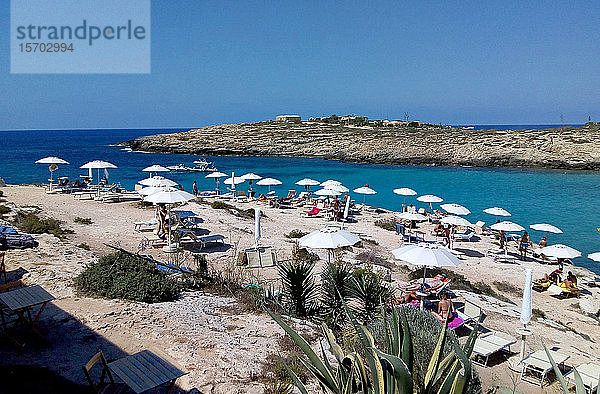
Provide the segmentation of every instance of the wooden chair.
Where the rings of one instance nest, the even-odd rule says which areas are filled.
[[[93,392],[98,394],[121,393],[126,393],[130,391],[126,384],[122,383],[115,383],[114,379],[107,365],[107,362],[101,350],[99,350],[88,362],[86,365],[82,367],[85,375]],[[102,364],[102,370],[99,381],[96,385],[93,379],[90,372],[94,365],[100,361]],[[110,382],[104,382],[105,376],[108,376]]]
[[[5,262],[5,252],[0,252],[0,277],[4,276],[4,282],[6,283],[8,282],[7,277]]]

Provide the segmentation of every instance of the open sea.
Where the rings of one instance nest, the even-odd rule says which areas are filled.
[[[288,189],[304,190],[293,183],[306,176],[318,180],[335,179],[352,189],[368,184],[379,193],[366,198],[368,204],[399,211],[404,198],[391,192],[394,188],[409,187],[417,191],[418,195],[434,194],[443,198],[445,202],[454,202],[465,206],[473,212],[466,218],[472,222],[482,220],[489,224],[495,221],[495,217],[482,213],[483,209],[498,205],[512,213],[511,220],[530,230],[528,225],[536,223],[550,223],[562,229],[565,234],[550,234],[549,243],[563,243],[580,250],[584,256],[574,259],[574,263],[600,273],[600,264],[587,259],[587,254],[600,250],[600,216],[597,211],[600,206],[600,172],[506,168],[407,166],[358,164],[311,158],[261,157],[206,157],[222,172],[240,175],[249,172],[281,180],[283,185],[271,188],[281,195],[286,194]],[[132,152],[112,144],[145,135],[183,131],[188,129],[106,129],[101,130],[84,130],[0,131],[1,152],[0,177],[10,184],[35,183],[47,182],[49,174],[47,165],[33,164],[36,160],[48,156],[57,156],[70,162],[70,165],[61,165],[53,177],[68,176],[73,180],[88,172],[79,168],[84,163],[97,159],[109,161],[119,167],[110,171],[110,180],[132,190],[136,182],[148,175],[140,171],[151,164],[172,165],[183,163],[191,167],[198,156]],[[215,185],[214,180],[203,178],[207,174],[187,172],[167,174],[190,192],[193,181],[197,181],[200,190],[213,190]],[[561,127],[559,125],[473,125],[475,129],[488,128],[505,129]],[[543,233],[531,230],[532,241],[538,242]],[[426,206],[410,196],[406,201],[420,206]],[[353,198],[361,202],[364,196],[354,194]]]

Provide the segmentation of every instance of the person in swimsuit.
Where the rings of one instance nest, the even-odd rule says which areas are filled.
[[[526,257],[528,247],[531,246],[531,241],[527,231],[524,231],[520,241],[519,251],[520,253],[521,260],[524,260]]]
[[[451,322],[454,318],[454,306],[451,300],[448,299],[448,295],[446,291],[443,291],[440,296],[440,300],[438,304],[438,311],[434,315],[438,321],[442,323],[446,321],[446,317],[448,316],[448,322]]]

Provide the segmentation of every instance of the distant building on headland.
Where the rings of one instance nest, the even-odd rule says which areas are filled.
[[[276,118],[276,122],[295,123],[301,123],[301,116],[299,115],[277,115]]]

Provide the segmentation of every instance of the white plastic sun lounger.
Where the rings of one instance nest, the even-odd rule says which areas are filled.
[[[157,219],[150,219],[146,221],[134,222],[134,230],[138,232],[142,232],[142,227],[151,228],[155,227],[157,225],[158,221]]]
[[[479,321],[482,314],[482,309],[478,306],[474,304],[469,301],[465,301],[464,306],[460,312],[460,310],[456,310],[457,315],[463,320],[463,323],[455,328],[455,329],[463,325],[467,327],[472,329],[472,323]]]
[[[545,349],[541,349],[525,357],[522,361],[522,370],[520,376],[521,380],[536,384],[542,387],[547,374],[554,369],[546,354]],[[555,350],[549,350],[552,357],[558,367],[564,366],[565,361],[570,357]],[[534,374],[541,376],[539,380],[535,379]],[[532,375],[527,375],[528,371],[532,373]]]
[[[510,346],[518,341],[514,338],[509,336],[505,337],[492,332],[478,337],[475,342],[473,350],[473,354],[478,357],[484,358],[486,360],[481,364],[474,358],[473,363],[487,367],[489,356],[501,351],[510,352]]]
[[[575,375],[574,370],[576,369],[580,376],[585,387],[587,393],[593,393],[598,387],[599,382],[600,378],[600,366],[592,363],[586,363],[578,366],[573,369],[566,374],[564,376],[568,383],[573,384],[575,383]]]

